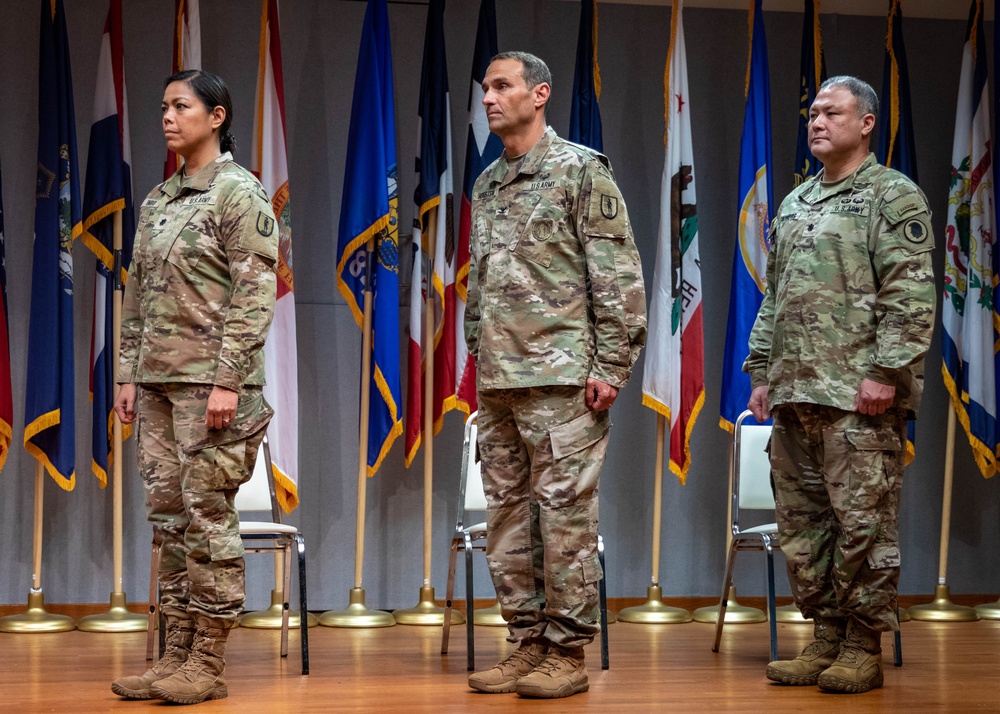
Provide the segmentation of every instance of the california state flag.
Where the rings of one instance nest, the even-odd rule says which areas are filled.
[[[293,286],[291,227],[287,162],[284,100],[277,0],[263,0],[260,47],[261,51],[257,86],[252,169],[259,178],[271,199],[279,230],[279,252],[277,270],[277,299],[273,322],[264,348],[266,384],[263,395],[275,411],[268,433],[278,501],[286,513],[298,506],[297,477],[298,455],[298,396],[295,306]]]
[[[669,424],[669,467],[684,484],[690,464],[690,434],[704,401],[704,358],[701,283],[689,98],[681,0],[673,5],[672,32],[665,73],[665,113],[667,122],[665,160],[662,182],[658,249],[652,289],[643,383],[643,403],[665,417]]]

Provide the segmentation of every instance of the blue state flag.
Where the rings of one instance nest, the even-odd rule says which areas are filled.
[[[818,173],[820,162],[813,157],[808,147],[808,125],[810,109],[819,87],[826,78],[826,71],[818,9],[818,0],[805,0],[800,67],[800,103],[794,179],[793,186],[798,186],[810,177]]]
[[[599,105],[601,82],[597,56],[597,15],[596,0],[581,0],[581,10],[571,106],[571,113],[568,140],[585,146],[603,153],[602,129]]]
[[[112,454],[112,425],[117,355],[113,354],[113,321],[115,293],[114,268],[114,213],[121,212],[122,247],[120,273],[122,284],[131,259],[135,228],[132,198],[128,120],[123,61],[121,0],[110,0],[99,56],[94,108],[94,121],[91,128],[83,206],[83,242],[97,257],[91,350],[92,450],[92,469],[102,488],[106,485]],[[122,435],[127,435],[130,430],[126,424]]]
[[[360,327],[364,326],[365,287],[372,293],[371,325],[372,329],[370,406],[368,424],[367,468],[369,477],[374,475],[397,437],[402,433],[400,382],[397,182],[392,64],[386,0],[369,0],[363,24],[351,113],[337,247],[337,274],[338,286]]]
[[[81,207],[77,166],[77,150],[68,39],[62,0],[41,0],[38,157],[26,393],[24,445],[63,489],[72,490],[75,485],[73,339],[73,301],[72,244],[81,231]]]
[[[747,407],[751,391],[750,377],[742,371],[742,366],[749,353],[748,340],[764,294],[767,255],[770,249],[770,227],[773,202],[772,182],[769,169],[771,161],[770,96],[765,30],[760,0],[756,0],[750,10],[750,50],[745,91],[746,99],[739,170],[738,227],[733,266],[724,358],[720,426],[731,431],[738,415]]]

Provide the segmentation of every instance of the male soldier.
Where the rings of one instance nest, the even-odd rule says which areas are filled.
[[[567,696],[588,690],[583,648],[599,631],[598,583],[603,576],[597,553],[598,483],[609,437],[609,409],[627,381],[645,338],[645,300],[640,263],[624,203],[605,156],[559,138],[544,120],[552,76],[542,60],[523,52],[504,52],[493,58],[482,85],[489,128],[503,140],[505,151],[478,179],[473,192],[470,275],[465,324],[467,342],[478,368],[478,439],[488,511],[487,556],[499,603],[517,650],[493,668],[470,676],[469,685],[478,691],[547,698]]]
[[[898,629],[896,611],[899,570],[898,512],[906,439],[906,419],[915,417],[923,384],[922,362],[931,340],[935,302],[930,215],[923,192],[904,175],[878,164],[868,148],[878,109],[878,98],[867,82],[840,75],[824,81],[811,108],[808,135],[811,152],[824,164],[821,172],[798,187],[782,202],[772,228],[766,293],[750,338],[750,354],[744,365],[754,385],[748,408],[760,422],[774,416],[770,453],[780,539],[796,605],[814,624],[815,639],[795,660],[770,662],[765,676],[783,684],[818,685],[825,690],[858,693],[882,686],[880,632]]]

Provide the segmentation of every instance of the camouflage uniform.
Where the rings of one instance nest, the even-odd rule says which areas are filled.
[[[479,444],[488,509],[487,557],[503,614],[510,621],[511,642],[538,636],[560,646],[575,647],[591,641],[597,631],[598,599],[596,586],[602,575],[596,552],[599,472],[605,456],[610,425],[608,412],[593,412],[586,408],[584,386],[589,376],[619,388],[626,384],[645,338],[645,301],[640,263],[624,203],[605,156],[563,140],[550,127],[530,151],[514,161],[503,155],[478,178],[473,192],[470,281],[465,319],[467,344],[477,362]]]
[[[142,204],[134,254],[125,291],[118,382],[138,384],[139,463],[146,491],[148,516],[161,547],[159,576],[165,613],[200,615],[231,621],[237,617],[244,601],[243,552],[233,500],[238,485],[249,478],[271,410],[263,398],[263,346],[272,317],[276,291],[275,267],[278,237],[270,202],[256,178],[234,163],[228,152],[189,179],[179,172],[153,190]],[[225,429],[209,429],[205,423],[208,398],[215,384],[240,392],[236,416]]]
[[[905,440],[905,420],[916,416],[923,385],[923,358],[930,345],[936,299],[930,253],[933,246],[929,210],[923,193],[904,175],[881,166],[871,154],[851,177],[824,185],[822,172],[793,191],[781,204],[771,232],[773,242],[767,265],[767,291],[750,338],[750,354],[744,366],[755,388],[766,385],[775,420],[770,449],[778,525],[794,597],[805,617],[850,617],[877,631],[896,629],[896,588],[899,573],[898,514]],[[884,414],[871,416],[851,411],[863,378],[896,387],[894,403]]]

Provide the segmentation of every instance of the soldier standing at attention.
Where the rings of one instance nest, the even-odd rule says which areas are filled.
[[[143,675],[118,678],[111,686],[115,694],[132,699],[160,699],[185,705],[227,696],[223,657],[228,634],[245,601],[243,548],[234,501],[238,486],[249,479],[272,410],[263,399],[263,345],[271,322],[276,294],[278,235],[270,202],[259,181],[232,160],[232,104],[226,84],[214,74],[192,69],[167,78],[162,104],[162,122],[168,149],[181,155],[185,164],[165,182],[154,188],[143,203],[124,299],[116,413],[124,424],[138,420],[138,457],[148,512],[160,550],[158,578],[167,644],[164,656]]]
[[[780,540],[795,603],[805,617],[814,619],[815,640],[794,660],[769,663],[766,678],[789,685],[819,685],[823,690],[858,693],[882,686],[880,633],[899,629],[896,612],[899,571],[898,512],[904,462],[907,419],[915,418],[923,386],[923,360],[931,341],[936,295],[931,260],[933,241],[927,198],[905,175],[878,164],[869,147],[879,99],[867,82],[840,75],[824,81],[810,110],[808,136],[811,153],[824,164],[821,172],[798,187],[782,202],[772,227],[765,296],[750,337],[750,353],[743,367],[754,385],[748,408],[760,422],[774,415],[770,454]]]
[[[606,454],[610,424],[608,410],[627,381],[646,337],[645,300],[640,262],[624,202],[605,156],[559,138],[544,120],[552,76],[544,62],[525,52],[505,52],[493,57],[482,86],[490,130],[503,140],[505,151],[478,179],[473,191],[470,276],[465,321],[466,340],[478,367],[478,439],[488,511],[487,559],[500,606],[518,650],[493,668],[470,676],[470,687],[486,693],[517,692],[520,696],[550,698],[567,696],[588,690],[583,648],[600,631],[598,585],[603,575],[597,554],[599,474]]]

